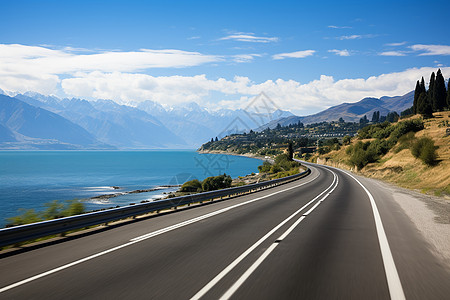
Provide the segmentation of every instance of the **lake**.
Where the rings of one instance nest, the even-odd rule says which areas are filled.
[[[177,190],[177,187],[162,187],[166,185],[178,185],[195,178],[202,180],[207,177],[219,175],[225,173],[233,177],[242,176],[258,171],[257,166],[261,164],[260,160],[251,158],[218,154],[200,154],[191,150],[150,150],[148,151],[0,151],[0,228],[6,225],[5,219],[19,214],[18,209],[23,208],[40,210],[44,209],[43,204],[55,200],[61,200],[82,199],[87,209],[92,210],[139,202],[145,200],[152,200],[162,197],[169,192]],[[136,194],[128,194],[104,200],[94,200],[89,198],[100,195],[154,188],[151,192]]]

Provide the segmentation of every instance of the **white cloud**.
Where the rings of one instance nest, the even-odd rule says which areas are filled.
[[[328,28],[337,29],[350,29],[353,27],[347,26],[341,26],[329,25]]]
[[[0,81],[5,90],[23,92],[31,90],[46,94],[57,86],[60,80],[58,75],[71,75],[77,72],[91,72],[95,71],[106,72],[135,72],[153,68],[175,68],[190,67],[225,60],[224,57],[171,49],[167,50],[156,50],[142,49],[138,51],[124,52],[102,51],[104,52],[78,54],[73,52],[87,52],[86,49],[65,48],[61,50],[51,49],[47,47],[12,44],[0,44]]]
[[[304,51],[299,51],[287,53],[282,53],[273,55],[272,58],[275,60],[279,60],[287,58],[304,58],[310,56],[311,56],[317,51],[313,50],[302,50]]]
[[[250,62],[254,60],[255,57],[262,57],[262,55],[260,54],[240,54],[236,55],[232,55],[233,61],[240,63]]]
[[[419,56],[438,55],[450,55],[450,46],[444,45],[429,45],[418,44],[410,46],[411,49],[415,51],[423,51],[425,52],[419,54]]]
[[[341,50],[334,49],[332,50],[328,50],[328,52],[333,53],[334,53],[339,56],[350,56],[350,54],[348,50],[347,49]]]
[[[246,33],[239,33],[237,34],[232,34],[221,38],[218,40],[232,40],[244,42],[266,43],[273,42],[277,42],[279,39],[276,37],[259,37],[254,35],[250,33],[244,34]]]
[[[396,43],[392,43],[384,44],[387,46],[395,47],[404,45],[407,43],[405,42],[400,42]]]
[[[379,53],[379,55],[384,56],[406,56],[405,52],[403,51],[387,51]]]
[[[342,40],[351,40],[358,39],[369,38],[373,38],[377,36],[378,35],[371,34],[368,34],[364,35],[347,35],[338,37],[337,39]]]

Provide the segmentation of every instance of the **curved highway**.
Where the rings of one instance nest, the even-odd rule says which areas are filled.
[[[450,292],[450,273],[444,264],[433,255],[430,248],[401,209],[385,191],[381,190],[369,180],[332,168],[310,164],[311,174],[304,178],[281,186],[228,200],[146,219],[13,255],[0,257],[0,299],[406,299],[448,299]]]

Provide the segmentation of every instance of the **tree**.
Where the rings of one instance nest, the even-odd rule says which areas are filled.
[[[405,109],[405,110],[400,113],[402,114],[400,114],[402,118],[409,116],[414,114],[414,107],[409,107],[411,108]]]
[[[212,142],[210,143],[214,142],[214,140],[212,137],[210,142]]]
[[[399,117],[398,113],[394,111],[395,112],[391,112],[387,114],[386,119],[388,122],[392,123],[398,121]]]
[[[373,113],[371,122],[374,123],[378,123],[379,121],[380,115],[380,111],[377,111],[373,112]]]
[[[431,104],[428,97],[425,93],[422,93],[419,98],[418,103],[418,113],[422,115],[423,117],[428,118],[432,117],[433,116],[432,113],[433,112]]]
[[[450,109],[450,80],[449,78],[447,89],[447,102],[446,100],[447,104],[447,108]]]
[[[416,114],[417,112],[417,105],[418,99],[422,91],[421,92],[421,87],[419,81],[417,79],[416,86],[414,94],[413,107],[413,113]]]
[[[282,125],[281,127],[280,123],[277,123],[276,129],[281,129]]]
[[[341,116],[338,121],[340,123],[344,123],[345,121]]]
[[[437,72],[436,79],[434,87],[435,91],[434,90],[434,95],[433,110],[436,111],[442,111],[446,106],[446,94],[445,81],[440,69]]]
[[[218,141],[218,137],[216,137],[215,139],[216,143]]]
[[[435,101],[435,74],[433,71],[430,78],[430,80],[428,92],[428,102],[431,104],[432,108],[433,111],[437,109],[434,107]]]
[[[424,79],[422,76],[420,86],[421,93],[426,93],[425,82],[424,83]],[[419,95],[420,97],[420,94]]]
[[[293,146],[292,142],[289,142],[288,147],[288,152],[289,160],[293,161],[291,160],[293,160],[294,150],[293,151]]]
[[[365,117],[360,118],[359,123],[361,128],[365,126],[369,121],[370,120],[368,120],[366,115],[363,116]]]

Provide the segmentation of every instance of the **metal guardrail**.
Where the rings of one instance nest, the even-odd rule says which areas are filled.
[[[146,203],[137,204],[95,212],[34,223],[7,228],[0,229],[0,247],[6,246],[51,235],[60,234],[69,231],[119,220],[161,210],[175,208],[179,206],[194,204],[225,197],[230,197],[253,192],[293,181],[306,176],[310,173],[309,169],[301,173],[281,178],[243,186],[196,194],[177,197]]]

